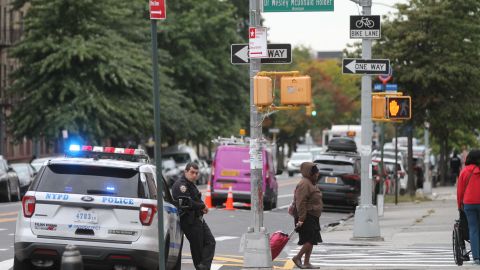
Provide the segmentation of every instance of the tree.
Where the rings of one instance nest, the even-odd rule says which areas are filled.
[[[480,120],[480,114],[477,109],[480,98],[480,81],[474,79],[480,76],[480,70],[476,60],[480,52],[480,2],[475,0],[456,1],[452,0],[412,0],[408,3],[397,5],[398,11],[393,20],[382,25],[383,39],[375,46],[376,54],[391,59],[396,81],[400,84],[407,94],[412,95],[413,125],[422,125],[424,121],[430,122],[432,134],[441,146],[441,162],[445,166],[449,151],[449,139],[453,130],[459,130],[463,132],[471,132],[469,128]],[[444,175],[447,167],[443,166]],[[462,105],[455,106],[458,101]]]
[[[239,34],[237,9],[228,1],[208,0],[204,1],[186,0],[184,1],[174,1],[169,4],[169,17],[167,22],[160,27],[159,45],[171,54],[172,60],[169,64],[172,70],[171,75],[176,87],[185,91],[185,95],[191,98],[196,119],[190,123],[191,134],[176,134],[178,140],[189,140],[199,143],[208,142],[215,136],[237,134],[239,128],[244,126],[248,117],[248,87],[249,83],[247,69],[231,65],[230,60],[230,43],[242,43],[244,39]]]
[[[16,138],[44,136],[48,138],[56,138],[61,130],[65,129],[91,143],[98,143],[104,139],[109,138],[119,143],[129,140],[137,141],[152,134],[153,128],[152,90],[149,23],[146,3],[139,0],[118,2],[112,0],[96,1],[52,0],[20,0],[15,3],[17,8],[27,3],[30,5],[25,21],[25,37],[13,50],[13,56],[19,60],[21,66],[14,74],[14,83],[10,90],[11,94],[22,98],[14,108],[10,120],[11,127]],[[168,74],[173,72],[167,65],[172,59],[166,50],[159,50],[160,59],[161,105],[162,127],[164,131],[189,133],[191,122],[194,118],[191,99],[175,86]]]

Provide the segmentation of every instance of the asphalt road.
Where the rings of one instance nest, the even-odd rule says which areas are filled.
[[[232,211],[220,209],[213,209],[204,217],[217,241],[216,250],[216,255],[212,269],[217,269],[223,266],[223,269],[232,267],[235,268],[242,266],[243,253],[239,251],[241,237],[247,230],[251,223],[253,215],[248,208],[235,204],[239,209]],[[285,175],[277,176],[279,187],[278,208],[264,212],[264,224],[268,232],[270,233],[280,230],[288,233],[293,230],[293,218],[287,214],[287,210],[288,206],[292,200],[294,187],[300,178],[298,174],[292,178]],[[20,201],[15,203],[0,203],[0,269],[9,269],[13,263],[13,243],[15,228],[16,217],[21,205]],[[330,212],[322,213],[321,222],[322,227],[335,223],[349,216],[349,211],[335,212]],[[182,269],[194,269],[191,261],[188,241],[185,241],[183,252]],[[296,247],[295,243],[291,241],[280,255],[276,262],[280,268],[286,259],[288,252]],[[205,189],[205,186],[200,186],[201,191]]]

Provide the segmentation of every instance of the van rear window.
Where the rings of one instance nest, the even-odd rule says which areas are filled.
[[[145,193],[140,181],[139,172],[133,169],[77,165],[53,164],[46,167],[38,185],[37,191],[42,192],[68,193],[77,194],[104,195],[119,197],[140,198],[145,198]]]

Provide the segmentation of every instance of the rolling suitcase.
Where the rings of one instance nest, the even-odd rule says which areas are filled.
[[[270,244],[272,259],[273,260],[279,255],[288,242],[291,237],[295,231],[294,229],[290,234],[287,234],[281,231],[274,232],[271,236],[270,239]]]

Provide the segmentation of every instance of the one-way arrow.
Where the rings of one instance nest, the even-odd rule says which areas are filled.
[[[236,56],[242,60],[243,62],[247,63],[249,62],[248,55],[248,46],[244,46],[241,50],[235,53],[235,57]]]
[[[388,75],[390,70],[390,61],[387,59],[354,59],[345,58],[343,61],[343,74],[358,74],[379,75]]]
[[[291,44],[267,44],[268,58],[262,58],[261,61],[262,64],[286,64],[291,63],[292,59],[291,48]],[[248,51],[249,49],[248,44],[231,44],[231,64],[248,64],[249,62]]]

